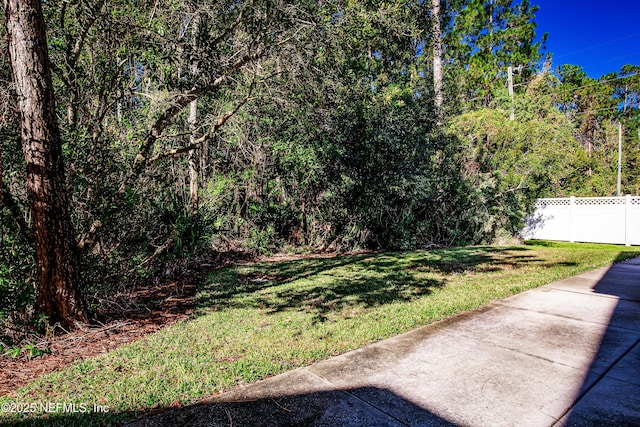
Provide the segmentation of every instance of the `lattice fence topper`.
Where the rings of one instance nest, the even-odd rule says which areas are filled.
[[[623,205],[626,203],[626,199],[623,197],[613,197],[609,198],[575,198],[575,205],[590,206],[597,206],[618,205]]]
[[[622,196],[623,197],[598,197],[580,198],[576,197],[574,200],[574,205],[587,206],[599,206],[622,205],[626,204],[626,197]],[[535,203],[535,208],[543,208],[549,206],[571,206],[571,198],[540,198]],[[640,205],[640,196],[630,197],[630,204],[635,206]]]
[[[535,207],[558,206],[570,206],[570,198],[544,198],[542,199],[538,199],[535,204]]]

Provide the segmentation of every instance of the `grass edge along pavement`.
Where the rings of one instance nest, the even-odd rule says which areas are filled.
[[[145,412],[188,404],[202,397],[331,357],[486,304],[495,300],[640,254],[640,249],[611,245],[532,242],[526,245],[502,247],[488,246],[301,259],[238,265],[212,272],[202,285],[198,297],[199,309],[191,318],[101,356],[77,362],[66,368],[33,381],[10,396],[1,397],[0,424],[47,425],[118,425]],[[5,409],[18,410],[24,404],[36,404],[34,413],[18,414]]]

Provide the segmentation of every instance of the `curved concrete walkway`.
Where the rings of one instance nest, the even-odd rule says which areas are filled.
[[[238,389],[197,404],[138,420],[134,426],[184,425],[195,426],[574,426],[640,426],[640,258],[576,276],[496,302],[482,309],[412,331],[355,351]]]

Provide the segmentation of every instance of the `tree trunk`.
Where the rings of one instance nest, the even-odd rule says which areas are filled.
[[[37,312],[47,315],[51,323],[59,322],[65,326],[72,326],[75,320],[84,322],[88,320],[86,305],[81,297],[77,250],[74,238],[67,201],[61,139],[56,116],[51,74],[49,67],[45,27],[40,0],[5,0],[5,12],[9,42],[9,51],[13,77],[18,97],[22,126],[22,146],[27,168],[27,188],[32,213],[38,271]]]
[[[198,182],[199,172],[198,174],[199,158],[200,149],[195,148],[190,151],[188,156],[190,192],[190,212],[193,217],[197,216],[199,211]],[[190,108],[188,120],[190,135],[190,144],[194,144],[196,138],[195,134],[197,126],[197,100],[195,100],[190,103]]]
[[[440,0],[432,0],[432,26],[433,48],[433,70],[434,90],[435,100],[434,102],[438,124],[442,124],[443,118],[443,113],[442,108],[444,100],[443,91],[442,57],[442,38],[440,24]]]
[[[190,213],[192,217],[196,218],[199,210],[199,200],[198,193],[199,187],[198,183],[199,173],[198,169],[199,163],[199,148],[194,148],[189,153],[188,157],[190,192]],[[198,100],[196,99],[190,102],[189,109],[188,123],[190,135],[190,145],[194,145],[196,140],[197,118],[197,110]],[[197,37],[199,22],[199,17],[196,11],[192,29],[192,43],[195,49],[197,46]],[[191,66],[191,72],[194,77],[198,74],[198,65],[195,61]]]

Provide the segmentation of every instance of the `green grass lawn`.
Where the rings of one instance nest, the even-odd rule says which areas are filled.
[[[199,398],[336,355],[485,304],[491,301],[640,254],[640,249],[609,245],[534,242],[528,245],[505,247],[476,247],[316,258],[235,266],[212,272],[198,291],[198,311],[189,319],[105,355],[79,362],[59,372],[42,377],[19,390],[13,395],[0,398],[0,403],[36,403],[47,402],[74,403],[87,408],[87,413],[39,415],[39,422],[31,418],[26,422],[47,425],[117,425],[136,416],[147,408],[160,408],[190,403]],[[0,423],[10,423],[20,419],[6,412],[0,414]],[[92,413],[93,404],[108,405],[108,414]]]

